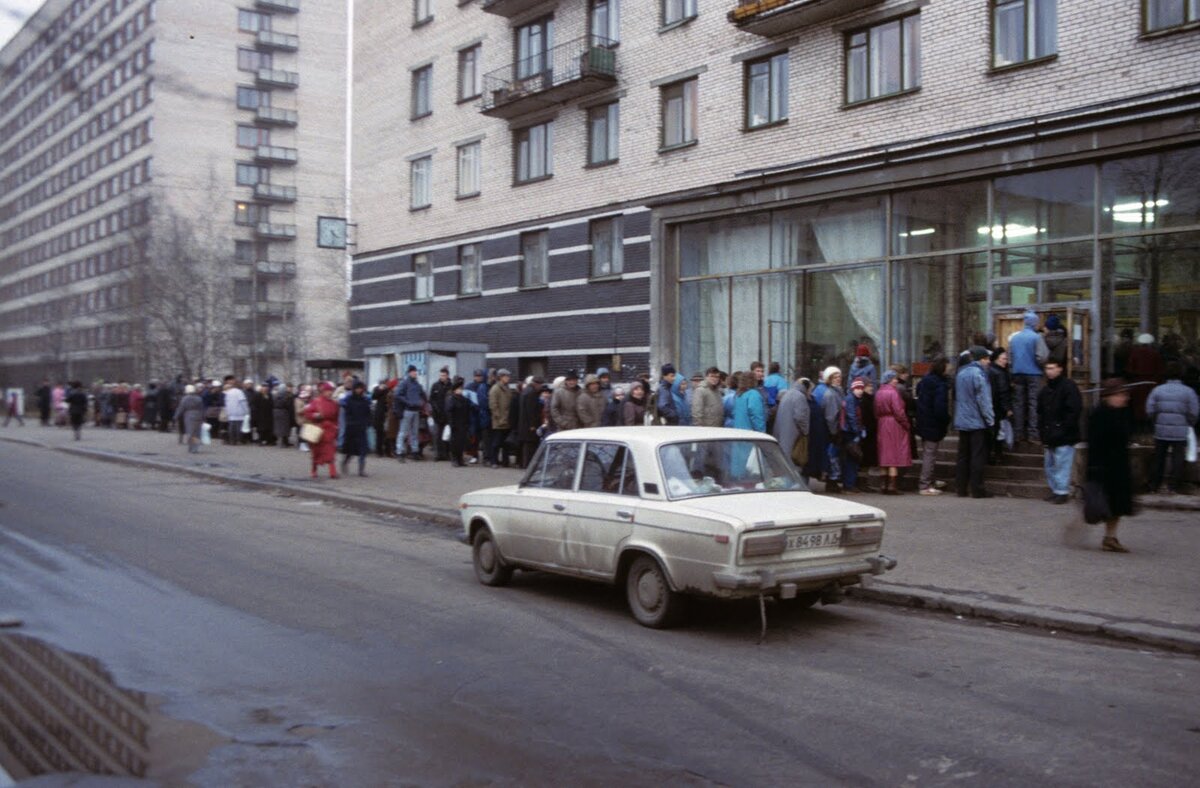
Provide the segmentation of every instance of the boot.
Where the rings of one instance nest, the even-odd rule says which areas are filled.
[[[330,479],[337,479],[338,475],[335,462],[329,463]]]
[[[893,496],[902,494],[897,487],[897,477],[886,476],[884,480],[884,485],[883,494]]]
[[[841,492],[841,484],[836,480],[828,480],[825,484],[825,493],[828,494],[837,493]]]

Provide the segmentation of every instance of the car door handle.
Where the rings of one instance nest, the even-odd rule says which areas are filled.
[[[615,513],[619,518],[628,520],[632,520],[634,516],[633,512],[625,510],[619,510]]]
[[[566,507],[564,504],[559,503],[555,503],[553,506],[554,509],[558,511],[565,511]]]

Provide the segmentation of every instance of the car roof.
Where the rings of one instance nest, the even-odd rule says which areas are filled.
[[[573,440],[618,441],[633,445],[652,447],[663,444],[684,441],[719,440],[775,440],[771,435],[743,429],[678,426],[622,426],[578,429],[554,433],[546,440],[551,441]]]

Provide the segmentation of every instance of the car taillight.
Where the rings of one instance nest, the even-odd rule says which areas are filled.
[[[783,554],[787,541],[786,534],[780,533],[776,535],[747,537],[742,540],[743,556],[748,558]]]
[[[871,544],[881,541],[883,528],[882,524],[848,525],[843,528],[840,541],[841,546]]]

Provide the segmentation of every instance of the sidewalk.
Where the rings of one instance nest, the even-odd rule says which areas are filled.
[[[899,497],[857,496],[856,500],[878,506],[889,514],[883,551],[899,559],[898,568],[855,592],[858,597],[1061,630],[1103,634],[1200,653],[1200,580],[1195,561],[1200,552],[1200,517],[1196,511],[1149,510],[1122,523],[1121,539],[1134,552],[1123,556],[1098,550],[1102,527],[1083,525],[1077,505],[1057,506],[1020,498],[960,499],[952,495],[931,498],[911,494]],[[334,504],[457,525],[458,496],[473,489],[515,483],[519,471],[478,467],[454,468],[445,462],[407,462],[368,457],[366,479],[351,473],[336,480],[310,480],[308,455],[292,449],[214,444],[191,456],[172,434],[85,428],[82,442],[73,441],[70,430],[29,425],[0,431],[0,458],[9,440],[106,460],[134,464],[329,501]],[[1172,506],[1192,505],[1196,498],[1165,499]]]

